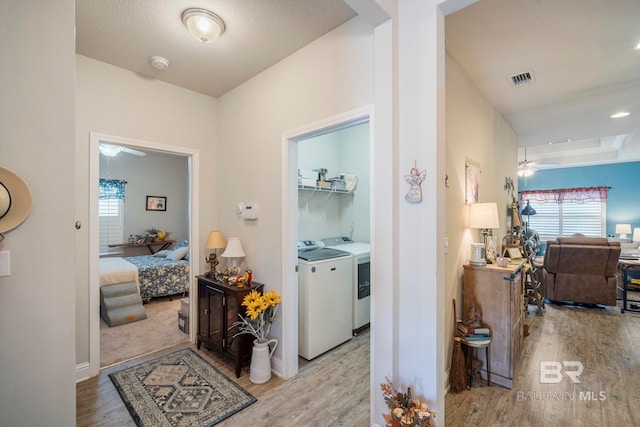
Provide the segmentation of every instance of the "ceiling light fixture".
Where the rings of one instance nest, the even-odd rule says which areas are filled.
[[[624,112],[619,112],[614,114],[609,117],[612,118],[620,118],[625,117],[631,115],[629,114],[631,113],[627,112],[622,111]]]
[[[640,50],[640,42],[634,46],[634,49],[639,50]]]
[[[215,41],[225,30],[225,25],[221,18],[217,15],[205,9],[193,8],[184,11],[182,15],[183,22],[195,39],[203,43],[209,43]]]
[[[566,139],[562,139],[550,141],[549,140],[548,144],[551,145],[562,143],[566,143],[571,142],[571,138],[564,138]]]
[[[120,153],[123,149],[122,147],[114,145],[101,143],[99,145],[99,149],[100,153],[108,157],[114,157]]]

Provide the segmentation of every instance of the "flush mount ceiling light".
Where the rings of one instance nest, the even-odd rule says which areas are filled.
[[[225,28],[224,23],[219,16],[205,9],[192,8],[184,11],[182,15],[182,19],[189,31],[195,39],[203,43],[209,43],[214,41],[224,32]]]
[[[619,112],[610,116],[610,118],[620,118],[625,117],[630,115],[630,113],[628,112]]]

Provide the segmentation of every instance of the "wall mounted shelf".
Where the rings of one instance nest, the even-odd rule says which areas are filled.
[[[349,194],[353,195],[354,191],[351,190],[337,189],[321,187],[314,186],[298,185],[298,190],[312,191],[325,192],[332,193],[345,194]]]
[[[298,185],[298,189],[307,192],[311,192],[311,195],[304,201],[303,206],[307,204],[312,197],[316,194],[325,193],[326,197],[324,199],[321,204],[323,204],[334,194],[342,194],[353,195],[355,191],[349,190],[337,189],[320,187],[314,186]]]

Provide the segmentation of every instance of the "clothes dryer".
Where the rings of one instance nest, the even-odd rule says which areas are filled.
[[[370,243],[353,242],[349,237],[332,237],[321,240],[325,248],[330,248],[348,252],[353,255],[353,275],[352,279],[353,297],[353,313],[352,326],[354,335],[360,331],[368,327],[370,323],[370,294],[371,290],[370,267]]]

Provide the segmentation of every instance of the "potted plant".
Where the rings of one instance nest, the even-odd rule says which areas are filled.
[[[271,376],[271,367],[270,360],[278,344],[277,339],[268,339],[269,332],[278,310],[281,299],[279,295],[273,291],[262,293],[254,290],[244,298],[242,304],[246,309],[246,317],[239,314],[240,320],[232,325],[238,327],[239,331],[235,336],[242,334],[250,334],[254,336],[254,342],[250,367],[250,380],[256,384],[261,384],[270,380]],[[272,343],[275,345],[270,349]]]

